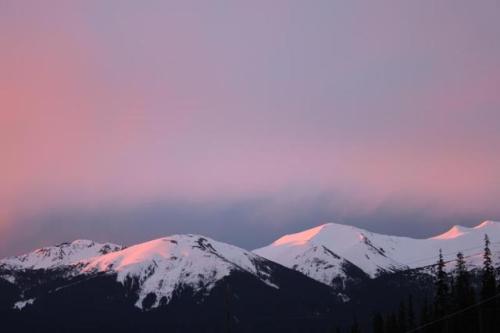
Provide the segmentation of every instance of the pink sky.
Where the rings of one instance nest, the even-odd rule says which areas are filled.
[[[100,205],[139,206],[151,201],[176,200],[202,203],[269,196],[281,201],[335,192],[347,203],[345,215],[365,212],[368,220],[385,204],[396,198],[398,211],[433,200],[437,219],[472,215],[500,219],[497,199],[500,193],[500,43],[500,9],[495,1],[457,1],[405,3],[388,1],[336,3],[332,2],[259,1],[243,4],[218,2],[208,3],[109,1],[48,1],[52,3],[0,1],[0,149],[2,156],[0,179],[0,231],[4,239],[15,237],[18,216],[31,216],[69,207],[98,209]]]

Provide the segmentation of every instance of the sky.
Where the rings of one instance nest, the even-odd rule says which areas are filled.
[[[347,223],[378,232],[426,238],[457,224],[471,226],[487,219],[500,220],[500,2],[487,0],[413,1],[274,1],[143,1],[121,0],[30,1],[0,0],[0,256],[14,255],[41,246],[82,238],[131,244],[176,233],[198,233],[250,249],[268,244],[281,235],[329,222]]]

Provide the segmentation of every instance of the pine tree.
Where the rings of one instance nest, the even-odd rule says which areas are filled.
[[[336,327],[332,327],[330,330],[331,333],[341,333],[341,330],[339,326],[334,326]]]
[[[466,268],[465,260],[463,255],[460,251],[457,255],[455,273],[455,278],[453,282],[453,292],[452,292],[454,304],[457,309],[461,309],[471,304],[471,292],[470,279],[469,274]]]
[[[376,313],[373,317],[373,323],[372,321],[373,327],[373,333],[383,333],[385,332],[384,327],[384,320],[381,314],[380,313]]]
[[[407,314],[405,302],[401,301],[400,304],[398,314],[398,330],[401,332],[405,332],[407,329]]]
[[[407,326],[408,330],[415,328],[415,315],[414,311],[413,298],[411,294],[410,294],[408,298],[408,324]]]
[[[448,275],[445,270],[445,264],[442,253],[441,248],[439,251],[439,258],[437,263],[436,274],[436,280],[435,285],[436,289],[434,302],[433,315],[433,320],[439,320],[445,316],[449,311],[449,294],[448,279]],[[448,324],[446,321],[440,321],[432,326],[432,330],[436,332],[440,332],[445,331]]]
[[[224,298],[225,312],[225,324],[226,332],[229,333],[232,331],[231,326],[231,312],[230,308],[231,308],[230,304],[231,294],[231,290],[229,284],[227,284],[225,290]]]
[[[453,295],[452,293],[453,306],[452,311],[459,311],[467,308],[475,304],[475,300],[474,291],[472,287],[470,273],[467,271],[465,259],[462,253],[460,251],[457,255],[456,263],[455,276],[453,287]],[[473,332],[477,331],[477,311],[473,308],[463,313],[462,315],[453,317],[453,332]]]
[[[495,274],[495,270],[493,266],[491,257],[490,242],[487,234],[484,239],[485,243],[483,258],[482,284],[481,293],[481,299],[484,300],[491,297],[495,295],[496,291]]]
[[[351,328],[350,333],[359,333],[361,332],[358,324],[356,316],[355,318],[354,316],[353,321]]]
[[[429,307],[429,303],[427,297],[426,297],[423,302],[422,307],[420,313],[420,326],[423,326],[429,323],[431,319]],[[428,330],[429,329],[425,330],[428,331]]]
[[[434,310],[436,317],[440,317],[447,313],[448,306],[448,293],[449,289],[448,284],[448,276],[444,269],[445,268],[445,264],[442,253],[441,248],[439,251],[439,258],[437,263],[436,278],[436,290],[434,306]]]
[[[495,270],[492,263],[489,237],[485,233],[484,242],[483,264],[482,275],[482,282],[480,296],[481,301],[486,302],[481,305],[480,310],[481,328],[483,332],[495,332],[496,320],[495,310],[498,305],[498,303],[496,299],[489,300],[496,295],[496,281]]]
[[[394,313],[390,313],[388,317],[386,318],[385,323],[385,332],[388,333],[399,333],[397,319],[396,315]]]

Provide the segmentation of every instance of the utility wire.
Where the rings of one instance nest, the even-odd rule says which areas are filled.
[[[435,256],[424,258],[413,260],[405,263],[405,265],[410,265],[410,264],[428,260],[433,259],[437,259],[438,257],[437,255]],[[484,245],[480,245],[482,246],[477,246],[459,250],[459,252],[464,252],[484,247]],[[443,255],[444,257],[456,254],[458,252],[446,252],[448,253],[443,253]],[[500,242],[491,242],[490,245],[500,245]]]
[[[483,246],[475,246],[477,247],[473,247],[465,249],[457,249],[456,252],[449,252],[445,254],[443,254],[443,256],[447,256],[449,255],[456,254],[459,252],[463,252],[478,248],[483,248]],[[401,264],[404,265],[409,266],[409,264],[416,262],[433,259],[437,260],[439,256],[434,256],[436,257],[430,257],[405,263]],[[417,267],[409,268],[409,270],[415,270],[432,267],[438,265],[438,263],[433,263],[435,264],[430,264]],[[483,252],[478,252],[470,254],[464,256],[464,259],[472,257],[483,254]],[[445,264],[453,262],[457,260],[457,258],[453,258],[453,259],[444,260]],[[493,242],[489,244],[491,245],[500,245],[500,242]]]
[[[416,332],[422,329],[430,326],[434,324],[451,318],[457,315],[465,312],[482,305],[491,301],[499,297],[500,297],[500,293],[496,295],[492,296],[474,304],[461,309],[454,312],[441,317],[441,318],[434,320],[415,328],[405,332],[406,333],[411,333]]]
[[[450,318],[488,302],[496,298],[500,297],[500,293],[496,295],[486,299],[467,307],[439,318],[404,333],[412,333],[439,322]],[[57,292],[62,289],[103,276],[110,274],[106,272],[92,272],[89,277],[76,281],[48,290],[47,293]],[[283,318],[308,319],[319,319],[330,314],[319,313],[315,315],[284,316],[277,316]],[[464,249],[457,249],[456,252],[449,252],[444,255],[450,255],[454,253],[467,251],[484,247],[482,246],[473,247]],[[437,263],[407,269],[410,270],[416,270],[433,267],[439,265]],[[402,264],[407,266],[412,263],[436,258],[437,260],[438,256],[435,257],[430,257],[412,261]],[[464,259],[483,254],[483,252],[477,252],[464,256]],[[445,264],[453,262],[457,260],[456,258],[443,261]],[[257,316],[257,318],[273,317],[277,317],[273,315],[265,316]],[[500,245],[500,241],[498,242],[491,242],[490,245]]]
[[[106,272],[97,272],[97,275],[94,271],[92,275],[86,278],[69,283],[49,290],[48,293],[56,292],[67,287],[100,277],[104,275],[110,274]],[[407,270],[418,270],[432,267],[438,265],[438,263],[433,263],[435,264],[431,264],[418,267],[410,268]],[[455,253],[467,251],[472,249],[481,248],[483,246],[476,246],[478,247],[473,247],[465,249],[459,249]],[[464,256],[464,259],[472,257],[483,254],[482,252],[475,253]],[[454,259],[445,260],[444,263],[447,264],[453,262],[457,260],[457,258],[452,258]],[[418,260],[419,261],[428,260],[434,258],[438,259],[437,255],[436,257],[430,257]],[[489,245],[493,244],[500,245],[500,242],[493,242]],[[402,265],[408,266],[408,265],[413,262],[409,262]],[[447,255],[453,254],[453,252],[449,252]]]

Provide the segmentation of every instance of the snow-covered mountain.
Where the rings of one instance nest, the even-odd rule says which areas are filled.
[[[318,281],[335,287],[340,280],[344,280],[350,278],[345,269],[347,263],[354,265],[372,278],[384,273],[392,272],[434,264],[437,260],[439,249],[442,249],[445,260],[453,260],[459,251],[463,252],[470,268],[479,267],[482,263],[482,251],[485,233],[489,236],[494,256],[493,260],[496,265],[500,264],[500,222],[486,221],[472,228],[454,226],[448,231],[440,235],[426,239],[417,239],[379,234],[347,225],[330,223],[297,233],[283,236],[268,246],[255,250],[254,253],[301,272]],[[453,263],[448,263],[448,269],[453,269]]]
[[[54,246],[44,247],[23,255],[7,258],[0,260],[0,267],[15,269],[19,270],[26,269],[48,269],[68,265],[87,259],[123,249],[123,246],[110,243],[100,243],[89,240],[76,240],[69,243],[64,243]]]
[[[7,321],[8,330],[26,332],[35,331],[74,331],[75,327],[81,327],[80,332],[87,332],[87,328],[99,326],[101,331],[119,331],[123,332],[154,331],[168,323],[168,329],[180,331],[226,330],[228,323],[242,331],[275,331],[316,328],[321,331],[350,317],[355,309],[369,316],[374,308],[382,305],[388,308],[412,292],[418,302],[420,296],[432,294],[433,283],[427,269],[407,270],[435,264],[440,248],[446,260],[450,260],[447,269],[452,271],[457,251],[464,252],[469,268],[481,267],[485,233],[490,237],[494,264],[500,268],[500,222],[486,221],[473,228],[455,226],[445,233],[426,239],[418,239],[378,234],[351,226],[329,223],[299,233],[283,236],[270,245],[252,252],[199,235],[173,235],[124,248],[119,245],[82,240],[39,249],[27,254],[0,260],[0,312]]]
[[[161,302],[168,303],[176,289],[182,286],[191,288],[196,292],[209,293],[218,281],[227,276],[233,271],[240,271],[249,273],[259,280],[274,288],[280,288],[271,281],[271,268],[266,265],[266,260],[252,253],[231,245],[219,242],[206,237],[195,235],[174,235],[131,246],[123,250],[114,252],[77,263],[83,273],[93,273],[97,272],[116,273],[118,282],[123,283],[129,278],[138,280],[139,296],[136,305],[141,308],[144,300],[149,294],[154,300],[151,307],[157,307]]]
[[[47,291],[52,292],[66,287],[66,281],[82,279],[86,280],[108,275],[120,284],[129,286],[133,289],[135,306],[139,308],[152,309],[169,303],[175,294],[187,290],[194,295],[202,297],[208,296],[216,285],[224,279],[237,272],[274,289],[280,289],[283,279],[280,275],[283,270],[299,275],[295,272],[246,250],[202,236],[189,234],[170,236],[127,247],[108,243],[102,244],[87,240],[80,240],[51,247],[45,247],[24,255],[0,260],[0,279],[16,284],[21,290],[19,299],[13,305],[16,309],[33,304],[37,293]],[[36,289],[31,283],[36,275]],[[63,281],[60,285],[53,280]]]
[[[314,320],[321,314],[330,314],[334,308],[341,305],[341,300],[329,287],[293,270],[237,247],[197,235],[173,235],[124,248],[111,244],[100,244],[89,241],[80,241],[37,250],[22,256],[3,259],[0,263],[0,313],[4,319],[1,328],[10,331],[28,332],[35,331],[88,332],[89,327],[100,331],[121,332],[156,331],[161,327],[177,331],[225,331],[228,325],[237,325],[240,331],[254,331],[272,332],[284,329],[289,330],[299,325],[319,327],[323,329],[329,325],[328,321]],[[336,310],[340,318],[346,317]]]

